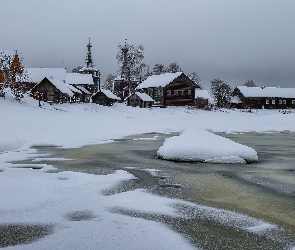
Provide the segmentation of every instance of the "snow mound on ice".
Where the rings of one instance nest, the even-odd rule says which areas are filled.
[[[157,152],[157,154],[160,158],[168,160],[183,161],[195,161],[199,162],[222,163],[246,163],[257,162],[258,160],[257,152],[253,149],[249,147],[235,142],[229,139],[214,134],[208,131],[204,130],[200,130],[196,128],[188,128],[182,132],[179,136],[176,136],[166,139],[164,143]]]

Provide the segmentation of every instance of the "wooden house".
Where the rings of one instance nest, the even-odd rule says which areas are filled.
[[[90,74],[71,73],[67,73],[66,76],[66,83],[71,85],[80,90],[82,94],[79,97],[78,101],[80,102],[89,103],[91,98],[93,89],[95,89],[93,80],[93,76]]]
[[[120,98],[115,95],[109,90],[100,90],[92,96],[92,102],[101,105],[108,106],[112,106],[113,104],[114,103],[121,100],[121,98]]]
[[[49,78],[49,80],[46,76],[41,82],[36,85],[35,85],[31,91],[33,97],[38,100],[50,103],[60,103],[75,102],[78,97],[81,93],[81,91],[70,85],[65,83],[65,82],[58,80],[53,79],[55,78]]]
[[[150,96],[154,101],[154,105],[162,107],[171,106],[177,106],[194,105],[195,94],[196,84],[187,76],[181,72],[174,73],[168,73],[157,75],[153,75],[149,77],[144,81],[138,85],[137,90],[142,90]]]
[[[137,107],[137,106],[141,108],[149,108],[153,105],[154,101],[150,96],[145,93],[136,92],[132,94],[125,99],[127,103],[127,106]]]
[[[203,109],[207,107],[208,107],[210,98],[210,96],[207,90],[197,89],[195,91],[195,106],[198,108]]]
[[[295,108],[295,88],[291,88],[269,87],[253,87],[239,86],[234,89],[233,94],[232,92],[233,97],[237,96],[241,101],[238,107],[241,108],[253,108],[258,109],[263,108],[272,109],[276,109]]]

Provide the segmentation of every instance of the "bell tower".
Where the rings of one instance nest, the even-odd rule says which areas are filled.
[[[92,46],[90,42],[90,36],[89,38],[89,42],[87,46],[87,53],[84,66],[79,70],[79,73],[86,74],[92,74],[93,82],[94,82],[94,86],[91,90],[92,94],[93,93],[99,90],[100,90],[100,71],[96,68],[95,68],[93,63],[91,50]]]

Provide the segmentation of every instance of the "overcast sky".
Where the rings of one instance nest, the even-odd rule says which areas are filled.
[[[71,69],[84,63],[87,51],[88,37],[91,37],[93,59],[96,66],[101,72],[103,79],[108,73],[116,74],[117,70],[116,54],[118,43],[123,44],[126,37],[131,45],[142,44],[145,49],[145,62],[152,68],[157,63],[162,63],[166,66],[175,60],[187,74],[193,71],[197,72],[201,78],[201,84],[208,89],[212,79],[220,78],[235,86],[244,84],[248,80],[253,79],[257,86],[270,86],[295,87],[295,34],[294,30],[295,20],[295,0],[289,0],[110,0],[1,0],[0,19],[0,49],[17,49],[23,58],[26,67],[64,67],[71,71]]]

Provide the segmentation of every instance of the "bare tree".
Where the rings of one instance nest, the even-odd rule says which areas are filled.
[[[200,83],[201,81],[201,79],[198,74],[199,73],[193,72],[188,75],[191,80],[195,83],[196,87],[202,89],[202,87]]]
[[[103,89],[108,90],[112,90],[113,88],[113,84],[114,80],[116,77],[115,75],[109,74],[108,74],[104,82],[104,84]]]
[[[118,72],[121,78],[123,79],[127,86],[130,95],[133,92],[136,87],[136,84],[134,84],[139,76],[145,66],[142,62],[144,58],[144,49],[143,45],[138,45],[136,46],[125,43],[124,45],[119,44],[118,47],[118,51],[116,57],[116,58],[118,62],[119,70]]]
[[[244,84],[244,86],[251,87],[256,87],[256,85],[253,80],[247,80]]]
[[[227,82],[218,78],[211,81],[211,93],[213,98],[215,102],[215,105],[219,108],[227,108],[230,106],[231,96],[232,90],[230,86]]]
[[[158,63],[156,63],[153,69],[153,74],[158,75],[165,73],[166,71],[164,64]]]
[[[172,73],[181,72],[182,72],[182,70],[178,64],[176,63],[178,62],[173,62],[167,67],[166,72]]]

